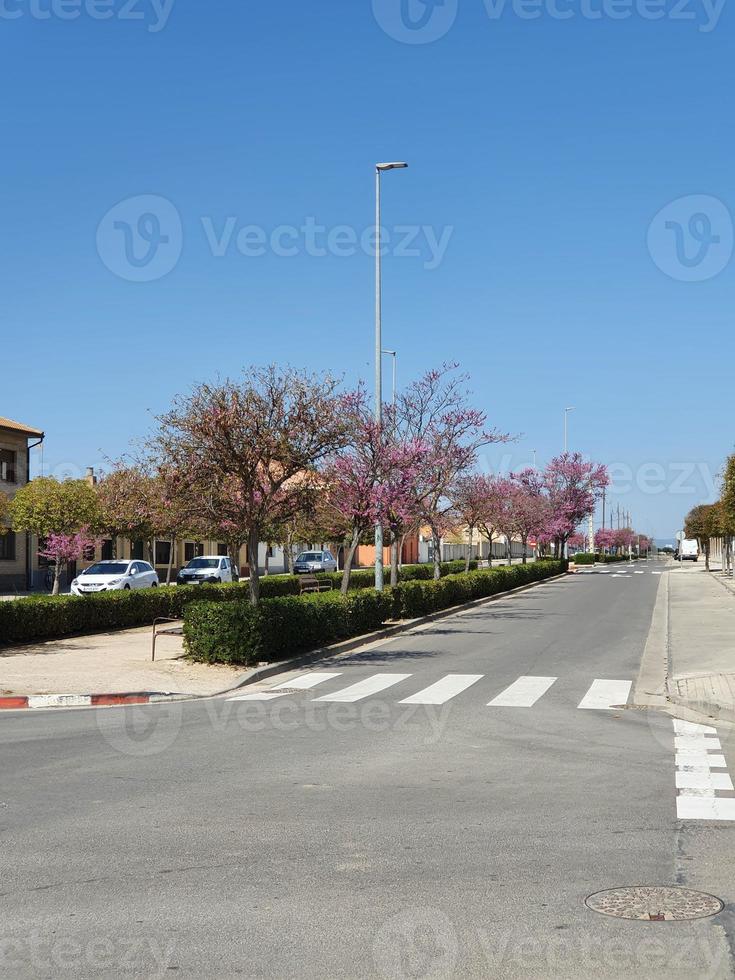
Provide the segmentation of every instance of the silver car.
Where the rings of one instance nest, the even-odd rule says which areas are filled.
[[[329,551],[308,551],[299,554],[294,564],[294,573],[301,574],[320,572],[334,572],[338,570],[338,566],[337,562]]]

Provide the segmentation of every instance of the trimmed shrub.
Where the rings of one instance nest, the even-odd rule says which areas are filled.
[[[589,553],[578,553],[573,555],[570,560],[576,565],[590,565],[600,560],[600,555]]]
[[[343,596],[337,592],[264,599],[256,610],[247,603],[226,604],[207,602],[196,603],[186,610],[184,629],[185,645],[191,657],[198,661],[214,663],[252,664],[261,661],[274,661],[300,651],[312,649],[378,629],[391,615],[392,601],[390,591],[380,593],[364,590]]]
[[[466,574],[450,575],[437,581],[400,583],[393,590],[393,618],[417,618],[459,604],[480,598],[484,598],[565,572],[568,566],[567,560],[545,560],[524,565],[502,566],[490,569],[482,569]]]

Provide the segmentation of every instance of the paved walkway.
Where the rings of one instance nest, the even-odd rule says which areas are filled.
[[[209,695],[232,687],[243,673],[243,669],[217,665],[194,664],[182,659],[182,641],[180,637],[164,636],[157,640],[156,663],[151,663],[151,627],[146,627],[103,634],[75,637],[16,647],[0,647],[0,695],[69,694],[146,692]]]
[[[726,585],[717,566],[709,574],[705,571],[704,562],[674,565],[668,576],[668,644],[670,664],[668,690],[671,699],[718,718],[735,722],[735,596],[730,582]]]

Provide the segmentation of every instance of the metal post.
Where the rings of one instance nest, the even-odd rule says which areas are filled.
[[[382,422],[382,329],[381,254],[381,173],[380,169],[376,167],[376,246],[375,269],[376,286],[375,307],[375,420],[378,427]],[[382,526],[379,521],[375,526],[375,587],[376,591],[382,591],[384,586],[383,567],[383,531]]]

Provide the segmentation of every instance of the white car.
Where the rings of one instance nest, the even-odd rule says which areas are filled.
[[[71,584],[71,593],[77,595],[83,595],[107,591],[139,589],[157,587],[159,583],[157,573],[149,563],[141,560],[106,560],[95,563],[80,573]]]
[[[233,569],[230,558],[222,556],[201,556],[193,559],[183,568],[178,573],[176,580],[178,585],[211,583],[221,583],[237,581],[237,574]]]

